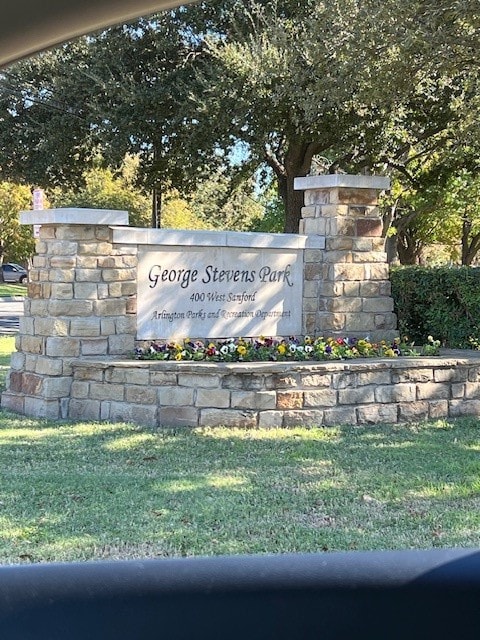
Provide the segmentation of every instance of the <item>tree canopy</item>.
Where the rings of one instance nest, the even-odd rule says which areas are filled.
[[[477,69],[480,17],[476,0],[407,0],[400,4],[391,0],[246,0],[216,0],[181,8],[84,38],[16,65],[0,78],[0,165],[3,177],[46,185],[71,184],[82,179],[86,167],[92,165],[100,152],[105,164],[119,167],[126,153],[140,154],[144,187],[155,191],[155,203],[170,185],[186,195],[208,176],[227,171],[232,191],[239,182],[254,175],[276,182],[285,210],[285,231],[297,232],[303,194],[293,191],[293,178],[307,174],[316,155],[324,157],[326,170],[395,172],[407,187],[424,188],[438,181],[446,185],[454,171],[468,159],[472,168],[478,165],[480,95]]]

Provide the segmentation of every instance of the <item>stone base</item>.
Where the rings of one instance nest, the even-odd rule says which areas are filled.
[[[58,399],[47,399],[39,397],[34,397],[18,391],[5,391],[1,397],[1,408],[32,417],[55,420],[68,418],[68,398]]]
[[[423,358],[368,359],[314,363],[211,363],[79,359],[72,362],[74,377],[70,398],[59,401],[32,398],[19,393],[5,392],[2,396],[2,407],[25,415],[55,419],[126,421],[156,428],[178,426],[229,426],[250,428],[265,427],[322,426],[398,423],[426,419],[451,418],[468,415],[480,416],[480,355],[476,352],[454,351],[439,357]]]

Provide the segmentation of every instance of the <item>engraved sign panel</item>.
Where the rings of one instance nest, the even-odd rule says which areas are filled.
[[[247,248],[216,246],[204,246],[176,247],[168,246],[140,252],[138,274],[137,336],[139,340],[195,338],[209,338],[289,335],[300,334],[302,325],[303,251],[293,249]]]

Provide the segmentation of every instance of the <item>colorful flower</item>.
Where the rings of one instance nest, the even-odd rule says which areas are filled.
[[[389,342],[383,340],[378,343],[372,343],[368,338],[344,337],[323,337],[313,338],[307,335],[303,340],[292,336],[288,338],[267,338],[263,336],[259,338],[230,338],[220,342],[210,341],[206,343],[200,340],[184,339],[183,345],[176,342],[153,342],[147,346],[140,346],[136,348],[133,355],[135,359],[181,360],[192,361],[208,360],[219,361],[274,361],[278,360],[305,361],[338,360],[362,357],[390,357],[426,355],[431,356],[438,355],[441,343],[430,335],[426,344],[420,349],[415,348],[413,343],[407,343],[406,338],[395,338]]]

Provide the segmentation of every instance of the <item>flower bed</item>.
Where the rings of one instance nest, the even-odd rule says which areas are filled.
[[[438,355],[440,342],[429,335],[427,344],[418,348],[406,338],[397,338],[392,341],[371,342],[368,338],[328,338],[320,337],[314,338],[307,336],[301,340],[293,336],[288,338],[267,338],[263,337],[250,339],[234,338],[218,341],[208,341],[185,339],[181,342],[153,342],[147,347],[138,347],[135,352],[135,359],[149,360],[235,362],[274,361],[314,361],[339,360],[359,358],[388,357],[392,358],[403,356]]]

